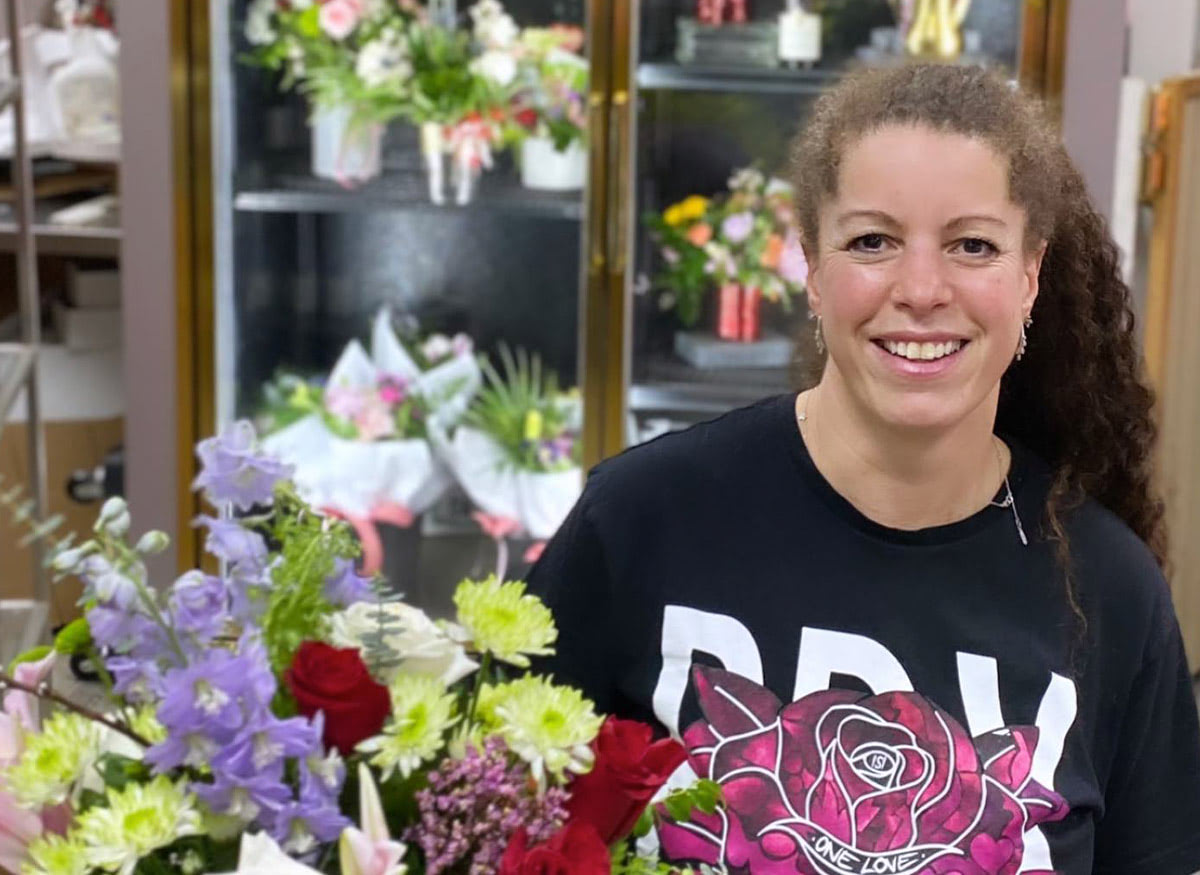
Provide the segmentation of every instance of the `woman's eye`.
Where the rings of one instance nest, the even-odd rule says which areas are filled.
[[[960,242],[961,249],[965,254],[972,255],[988,255],[996,253],[999,250],[990,242],[981,238],[966,238]]]
[[[884,235],[875,233],[860,236],[853,239],[850,244],[850,249],[856,251],[872,253],[881,251],[886,243],[886,239]]]

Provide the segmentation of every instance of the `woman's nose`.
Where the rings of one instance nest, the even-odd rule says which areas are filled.
[[[918,311],[935,309],[949,303],[951,296],[951,286],[948,274],[948,269],[939,247],[927,246],[910,246],[903,251],[897,263],[897,272],[894,279],[892,293],[893,301],[899,306]]]

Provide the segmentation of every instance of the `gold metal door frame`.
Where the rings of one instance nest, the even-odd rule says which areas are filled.
[[[197,470],[194,446],[197,440],[212,433],[215,427],[213,216],[211,68],[208,0],[176,0],[170,6],[170,59],[175,216],[176,374],[177,500],[176,539],[178,562],[181,570],[197,567],[201,558],[197,534],[191,523],[199,511],[198,499],[191,489]]]

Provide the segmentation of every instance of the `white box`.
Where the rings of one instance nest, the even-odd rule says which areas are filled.
[[[67,282],[67,295],[72,307],[82,309],[102,309],[119,308],[121,304],[120,272],[116,269],[85,269],[68,263],[66,276]]]
[[[71,308],[60,303],[55,305],[55,324],[63,345],[70,351],[100,350],[121,347],[121,308],[93,308],[85,309]]]

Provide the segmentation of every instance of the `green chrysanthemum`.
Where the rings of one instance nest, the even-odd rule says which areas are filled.
[[[31,842],[27,849],[27,860],[22,865],[22,875],[88,875],[92,868],[86,855],[84,845],[73,837],[64,837],[49,832]]]
[[[155,708],[151,706],[143,706],[132,713],[129,718],[129,725],[132,730],[154,745],[166,740],[168,734],[166,729],[157,718]]]
[[[406,778],[423,763],[436,755],[444,746],[446,733],[458,720],[454,713],[456,699],[437,679],[416,675],[398,675],[389,686],[392,705],[392,715],[381,734],[359,744],[358,748],[361,752],[374,754],[370,762],[381,769],[386,781],[397,768]]]
[[[10,791],[21,805],[34,809],[61,803],[71,796],[79,781],[98,756],[102,735],[100,725],[75,713],[61,712],[53,715],[45,721],[40,732],[25,734],[25,749],[18,761],[6,771],[5,776]]]
[[[201,833],[201,819],[194,797],[163,774],[145,784],[131,783],[121,790],[109,788],[106,795],[106,806],[94,806],[78,817],[76,834],[86,847],[91,865],[119,875],[131,875],[141,858],[186,836]]]
[[[454,597],[459,623],[466,628],[477,651],[490,654],[497,659],[526,669],[530,666],[529,656],[548,656],[554,653],[553,645],[558,635],[550,610],[536,597],[526,594],[524,582],[501,582],[493,575],[481,582],[465,580],[457,587]]]
[[[548,775],[565,782],[567,773],[583,774],[591,770],[594,758],[590,745],[598,733],[603,719],[595,713],[593,704],[576,689],[555,685],[544,677],[528,676],[500,687],[501,700],[494,707],[503,722],[500,732],[510,750],[528,762],[540,788],[545,788]]]

